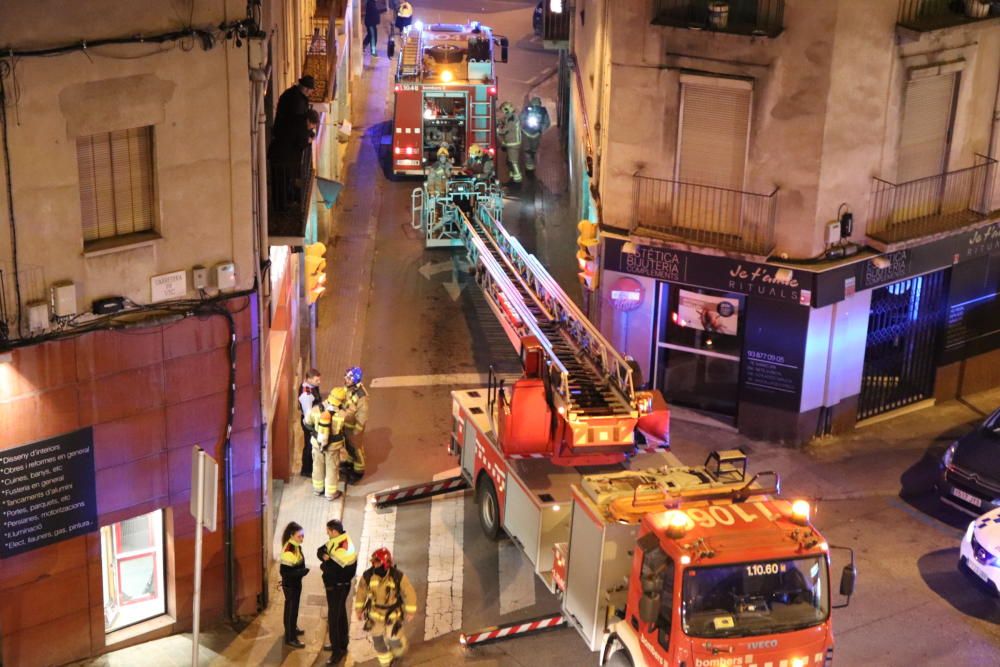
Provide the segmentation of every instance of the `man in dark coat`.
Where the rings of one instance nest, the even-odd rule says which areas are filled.
[[[366,27],[366,36],[364,40],[364,45],[369,46],[371,56],[376,56],[377,36],[377,30],[378,26],[381,22],[381,14],[386,11],[385,4],[380,7],[376,0],[367,0],[364,9],[364,23]]]
[[[346,655],[348,644],[348,619],[346,606],[351,584],[357,570],[357,550],[340,521],[333,519],[327,522],[328,541],[318,549],[317,556],[320,560],[323,581],[326,592],[328,607],[328,627],[330,643],[323,648],[332,652],[327,664],[335,665]]]
[[[302,76],[297,84],[284,91],[279,98],[272,130],[272,138],[268,153],[274,183],[279,207],[293,203],[297,196],[295,181],[300,174],[305,150],[308,146],[312,136],[307,118],[310,110],[309,96],[315,88],[315,80],[311,75]]]

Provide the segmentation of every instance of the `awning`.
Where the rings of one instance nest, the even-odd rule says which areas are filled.
[[[317,177],[316,181],[321,196],[325,204],[328,209],[332,208],[336,202],[343,188],[343,184],[338,181]]]

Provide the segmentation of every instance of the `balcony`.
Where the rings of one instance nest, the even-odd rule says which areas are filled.
[[[633,183],[633,231],[756,256],[766,256],[773,250],[777,188],[769,194],[758,194],[723,188],[648,177],[636,173]]]
[[[312,20],[312,35],[303,40],[305,53],[303,65],[303,75],[312,75],[316,82],[316,87],[310,97],[310,102],[319,103],[330,101],[335,91],[334,77],[336,53],[335,44],[330,43],[329,37],[332,33],[329,17],[316,15]]]
[[[300,245],[303,243],[315,176],[311,160],[312,150],[305,150],[300,165],[268,161],[268,234],[272,244]]]
[[[990,11],[991,7],[990,3],[979,0],[901,0],[897,20],[897,33],[906,41],[917,41],[923,33],[945,30],[983,21],[988,18],[996,18],[996,10]]]
[[[992,192],[996,160],[977,154],[972,167],[898,184],[875,178],[873,184],[872,208],[868,224],[867,234],[874,247],[884,251],[918,238],[951,232],[986,219],[989,213],[989,199]]]
[[[777,36],[783,31],[783,18],[784,0],[731,0],[723,2],[709,0],[655,0],[655,12],[652,24],[659,25],[772,38]]]
[[[569,2],[555,2],[547,0],[543,5],[542,24],[542,37],[545,47],[554,49],[567,48],[569,39],[571,20],[574,12],[567,6]]]

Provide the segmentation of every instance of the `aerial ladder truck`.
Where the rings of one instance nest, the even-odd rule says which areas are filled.
[[[459,477],[377,493],[372,500],[379,508],[469,488],[474,491],[481,528],[493,540],[505,533],[520,547],[545,585],[562,599],[560,614],[460,635],[460,641],[468,647],[571,624],[604,666],[674,665],[688,667],[828,667],[833,661],[829,567],[831,547],[810,522],[809,502],[781,500],[779,475],[771,472],[748,476],[746,456],[739,450],[713,452],[702,466],[685,466],[669,451],[668,408],[659,393],[635,390],[632,367],[593,326],[542,266],[502,225],[502,200],[498,188],[457,181],[443,200],[414,213],[430,244],[439,230],[426,224],[446,209],[486,301],[520,355],[523,373],[510,387],[491,371],[486,389],[453,390],[450,451],[459,459]],[[850,601],[856,572],[853,551],[844,547],[851,558],[840,579],[840,597]]]

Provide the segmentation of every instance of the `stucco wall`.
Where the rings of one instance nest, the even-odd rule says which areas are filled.
[[[238,288],[248,288],[253,282],[253,236],[250,119],[250,84],[247,69],[247,43],[240,49],[220,41],[208,52],[192,39],[175,43],[110,46],[48,58],[20,58],[6,87],[14,86],[15,105],[8,107],[10,156],[20,267],[25,271],[35,270],[40,279],[21,287],[24,301],[47,297],[44,288],[56,281],[69,280],[77,284],[78,309],[85,312],[94,298],[122,294],[141,304],[150,302],[150,276],[233,260],[237,265]],[[156,190],[156,229],[163,238],[150,245],[84,258],[76,146],[77,136],[152,124]],[[179,29],[188,22],[186,7],[168,0],[126,4],[104,0],[82,4],[19,0],[8,4],[0,30],[0,43],[22,47],[55,45],[91,39]],[[212,26],[244,16],[245,2],[216,0],[196,3],[193,25]],[[9,233],[0,234],[0,262],[11,268]],[[0,224],[6,230],[9,222],[5,191],[0,197]]]

